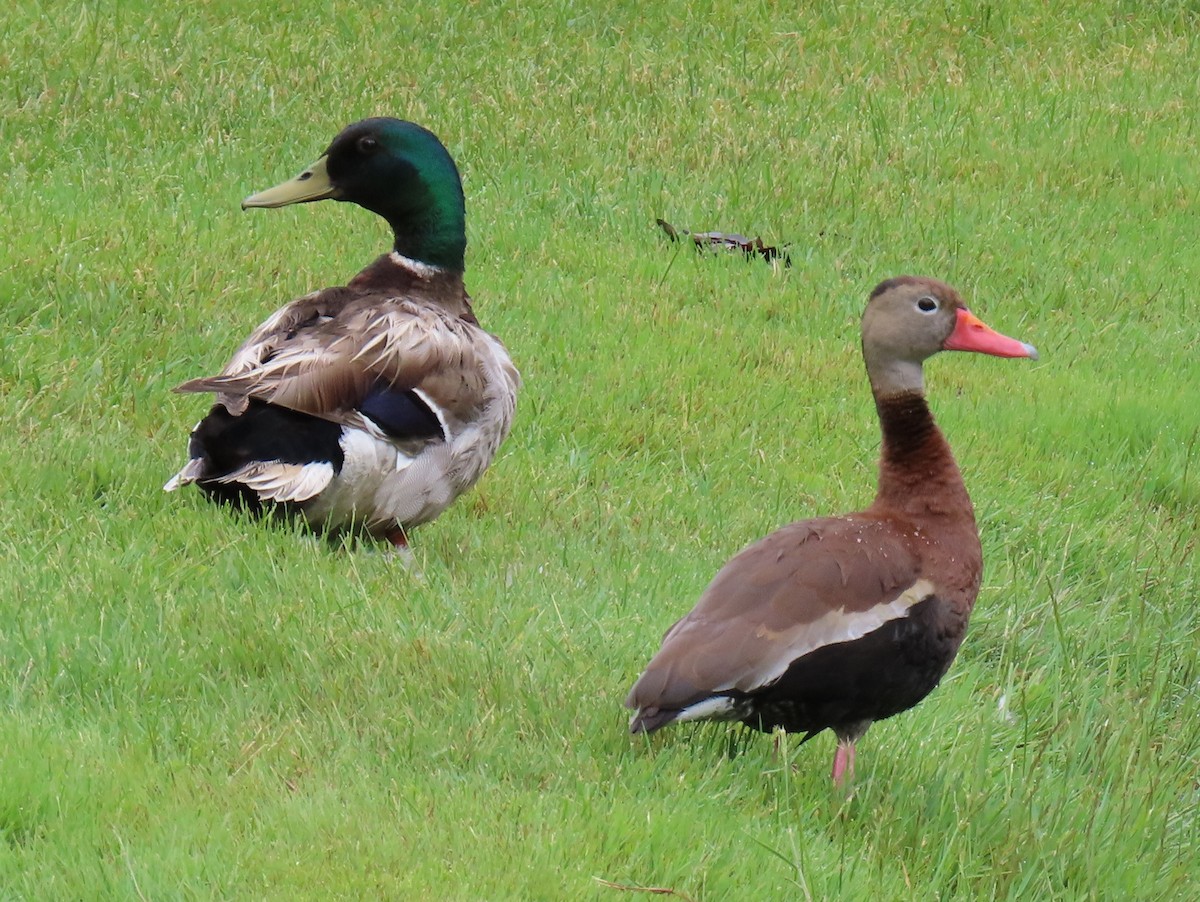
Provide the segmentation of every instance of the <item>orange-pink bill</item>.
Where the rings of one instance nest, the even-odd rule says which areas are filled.
[[[990,328],[966,308],[958,308],[955,329],[942,345],[945,350],[972,351],[1002,357],[1039,359],[1036,349],[1031,345],[1001,334]]]

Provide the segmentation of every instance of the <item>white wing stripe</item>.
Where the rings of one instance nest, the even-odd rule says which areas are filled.
[[[829,611],[816,620],[778,634],[782,639],[792,632],[791,641],[784,641],[774,655],[769,670],[753,673],[755,686],[741,685],[748,674],[738,674],[731,680],[713,689],[718,692],[739,688],[745,690],[769,685],[779,679],[794,661],[821,647],[860,638],[890,621],[907,616],[911,608],[933,593],[934,587],[930,580],[920,579],[899,594],[889,603],[877,605],[865,611],[848,612],[843,608]],[[764,626],[760,626],[756,635],[761,638],[774,638]]]
[[[443,440],[449,443],[452,439],[452,435],[443,410],[426,392],[418,388],[412,388],[413,393],[418,396],[435,415],[438,421],[442,431]]]
[[[673,722],[678,723],[697,720],[712,720],[735,719],[735,704],[732,698],[721,696],[706,698],[682,709]]]

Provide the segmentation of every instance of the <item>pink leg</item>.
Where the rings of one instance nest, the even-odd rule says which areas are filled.
[[[415,578],[419,579],[423,578],[420,570],[417,565],[413,552],[409,544],[403,527],[398,526],[387,531],[384,536],[392,546],[391,559],[397,561]]]
[[[854,741],[844,743],[839,740],[835,754],[832,771],[832,776],[835,786],[842,787],[845,779],[853,780],[854,773],[855,747]]]

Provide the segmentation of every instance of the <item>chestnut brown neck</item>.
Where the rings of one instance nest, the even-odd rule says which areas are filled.
[[[935,422],[921,391],[905,391],[886,395],[876,395],[876,404],[882,432],[882,446],[877,497],[873,506],[901,512],[923,521],[930,517],[967,518],[973,523],[973,511],[959,470],[948,444]]]

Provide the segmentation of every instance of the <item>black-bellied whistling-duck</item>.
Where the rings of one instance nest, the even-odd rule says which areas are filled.
[[[863,354],[883,433],[878,490],[873,505],[859,513],[794,522],[746,548],[721,569],[691,612],[673,626],[625,702],[636,711],[630,727],[634,734],[689,720],[732,720],[763,731],[805,732],[804,740],[831,728],[839,739],[831,774],[837,784],[853,774],[855,743],[873,722],[912,708],[934,689],[950,665],[962,641],[981,580],[982,552],[972,506],[949,446],[934,421],[923,394],[923,360],[942,350],[974,351],[1002,357],[1037,358],[1034,347],[995,332],[973,315],[953,288],[933,279],[904,276],[885,281],[873,290],[861,323]]]
[[[431,132],[413,123],[388,117],[355,122],[338,134],[322,156],[296,178],[245,199],[242,207],[275,207],[331,199],[355,203],[385,218],[393,230],[394,246],[343,286],[315,292],[283,306],[249,336],[219,375],[187,381],[176,391],[216,393],[216,403],[190,434],[187,463],[164,487],[168,492],[193,482],[214,498],[250,507],[296,511],[315,527],[336,529],[358,524],[404,548],[407,528],[432,520],[478,480],[493,459],[512,422],[520,378],[502,343],[479,326],[464,286],[465,208],[460,175],[447,149]]]

